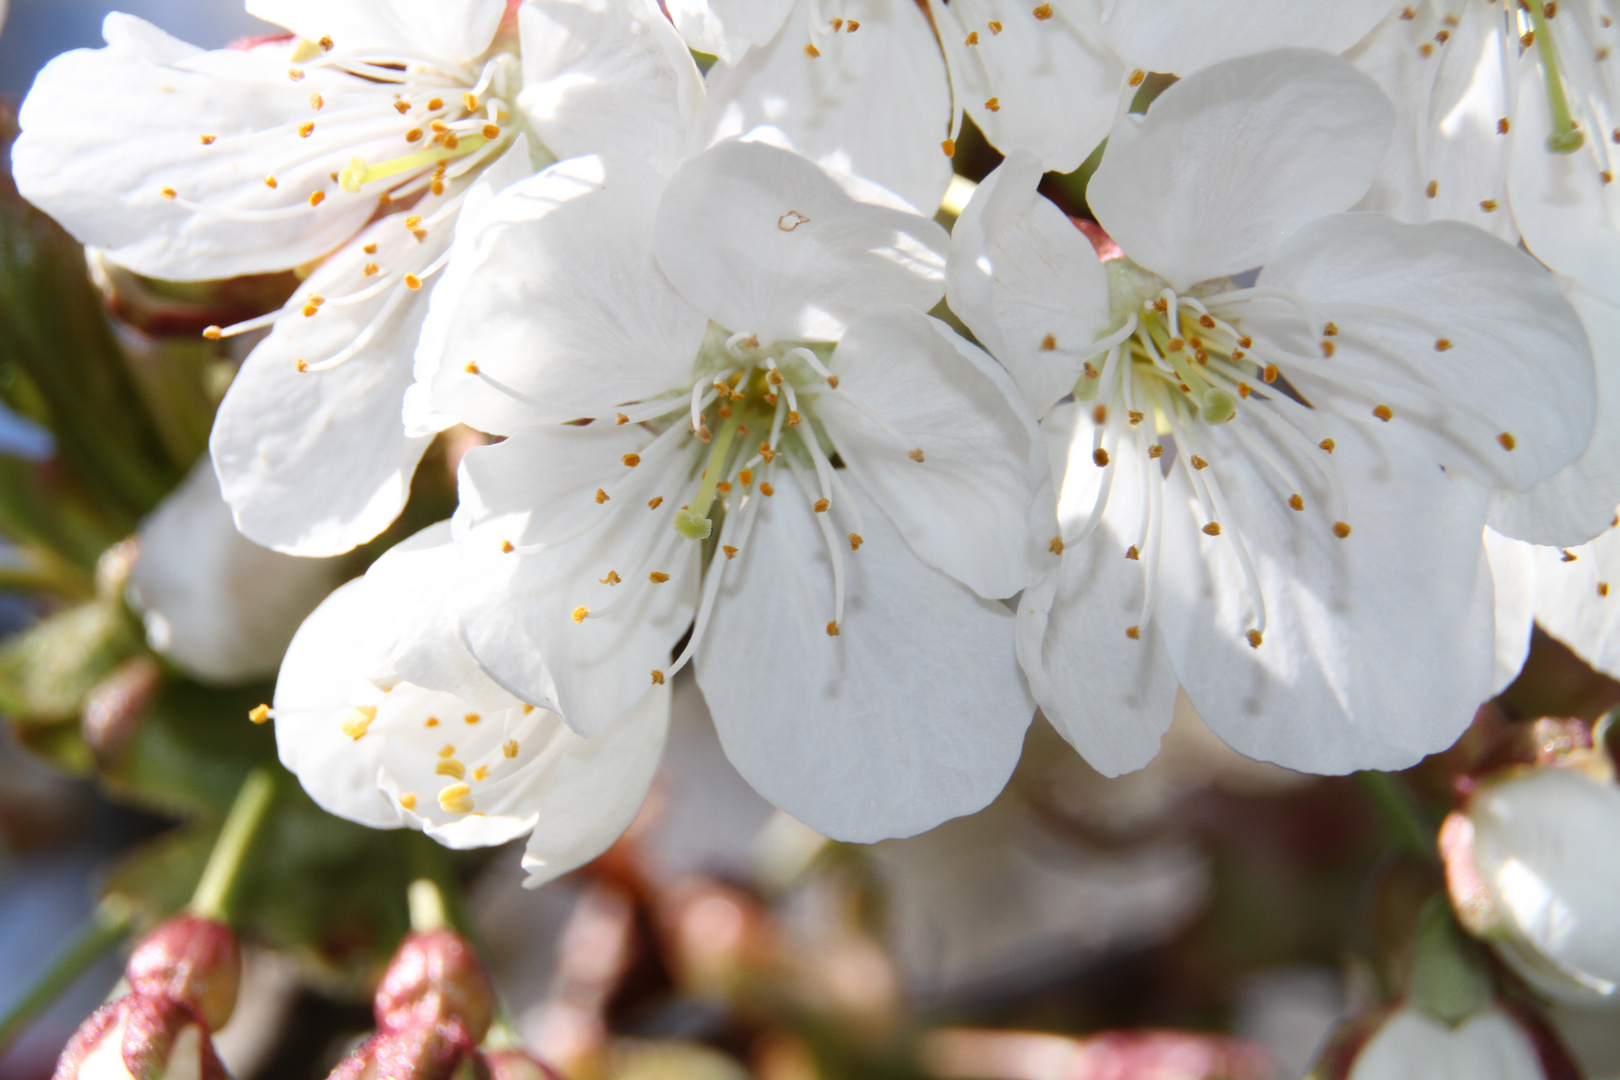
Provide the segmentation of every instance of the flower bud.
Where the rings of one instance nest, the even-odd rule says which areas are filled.
[[[1620,894],[1620,847],[1613,839],[1620,831],[1620,791],[1607,758],[1596,752],[1577,747],[1545,767],[1511,766],[1480,780],[1462,809],[1446,818],[1440,837],[1449,891],[1460,920],[1472,933],[1487,940],[1510,966],[1543,993],[1575,1005],[1620,1001],[1620,908],[1613,899]]]
[[[169,998],[132,993],[102,1007],[85,1022],[70,1041],[58,1063],[52,1080],[220,1080],[230,1079],[214,1048],[207,1028],[194,1009]]]
[[[392,1033],[410,1029],[438,1028],[458,1033],[471,1049],[483,1040],[493,1019],[494,994],[491,982],[471,945],[456,932],[444,929],[408,934],[393,958],[375,995],[374,1006],[379,1032]]]
[[[229,1019],[235,1005],[241,970],[240,952],[234,934],[221,923],[191,916],[178,916],[160,925],[141,942],[132,955],[125,973],[134,996],[177,1003],[195,1011],[212,1032],[219,1030]]]

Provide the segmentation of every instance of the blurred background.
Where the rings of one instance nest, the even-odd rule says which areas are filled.
[[[811,1080],[1278,1080],[1302,1075],[1334,1021],[1388,996],[1382,960],[1400,949],[1418,902],[1435,894],[1438,871],[1413,853],[1431,840],[1459,779],[1512,720],[1548,715],[1595,717],[1620,701],[1620,689],[1539,632],[1526,671],[1456,748],[1381,786],[1362,777],[1306,777],[1243,759],[1218,742],[1183,700],[1159,759],[1136,775],[1104,780],[1037,718],[1013,783],[988,809],[917,838],[865,847],[831,843],[770,808],[728,765],[689,671],[676,681],[671,747],[650,799],[626,837],[595,863],[535,893],[520,889],[519,848],[452,854],[413,834],[372,832],[326,817],[284,776],[240,926],[249,952],[242,1000],[218,1047],[237,1080],[321,1078],[371,1028],[370,985],[405,928],[404,883],[421,875],[440,881],[492,968],[513,1030],[576,1079]],[[202,454],[212,412],[250,341],[203,343],[201,327],[275,307],[294,285],[288,276],[193,287],[145,281],[98,263],[19,198],[0,169],[0,715],[0,1018],[14,1015],[51,971],[65,989],[49,1008],[0,1031],[0,1080],[45,1080],[67,1038],[118,981],[125,941],[183,903],[243,774],[275,759],[270,731],[247,724],[302,613],[396,540],[451,512],[458,457],[478,435],[448,431],[425,460],[402,522],[353,556],[316,563],[271,555],[235,537]],[[15,106],[41,65],[63,49],[96,46],[106,5],[88,0],[13,0],[0,39],[0,160],[7,160]],[[207,48],[267,29],[230,0],[126,0],[120,7]],[[1594,1077],[1620,1075],[1620,1037],[1609,1013],[1557,1017]],[[961,172],[981,177],[997,159],[969,130],[956,157]],[[1074,214],[1083,213],[1083,173],[1045,188]],[[285,637],[257,638],[269,596],[287,604]]]

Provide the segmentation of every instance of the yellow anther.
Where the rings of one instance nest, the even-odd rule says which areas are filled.
[[[261,703],[249,711],[248,716],[251,722],[257,725],[261,725],[267,722],[271,719],[272,711],[269,705]]]
[[[266,186],[272,189],[276,189],[279,185],[274,175],[268,175],[263,179]]]
[[[175,189],[171,187],[165,186],[160,189],[160,195],[163,199],[172,201],[177,197],[177,193]]]
[[[1510,130],[1511,125],[1508,117],[1501,117],[1497,123],[1497,132],[1500,134],[1507,134]]]
[[[599,583],[611,586],[616,585],[622,582],[622,578],[614,570],[610,570],[607,576],[599,580]]]
[[[1487,199],[1481,201],[1479,205],[1484,212],[1490,213],[1496,211],[1499,205],[1497,201],[1493,199]]]
[[[403,282],[407,288],[413,291],[420,290],[423,283],[421,278],[414,274],[407,273],[403,278]]]
[[[436,775],[450,776],[458,780],[464,779],[466,770],[463,763],[455,758],[445,758],[437,762],[434,770]]]
[[[1258,649],[1263,642],[1263,636],[1258,629],[1250,629],[1246,634],[1247,639],[1252,648]]]
[[[1148,450],[1148,455],[1150,459],[1156,459],[1162,456],[1163,452],[1163,448],[1161,444],[1156,443],[1151,445]]]
[[[1042,4],[1033,9],[1033,14],[1036,19],[1043,21],[1051,19],[1054,15],[1052,4]]]
[[[1597,586],[1597,592],[1600,597],[1607,597],[1609,594],[1609,584],[1606,582],[1599,582]]]
[[[457,748],[452,744],[445,744],[438,752],[438,756],[442,759],[448,759],[454,757]]]
[[[1344,539],[1349,537],[1352,531],[1350,526],[1344,522],[1340,521],[1334,523],[1332,531],[1337,538]]]
[[[303,373],[308,371],[308,363],[306,359],[302,358],[295,359],[295,368],[298,372]]]
[[[970,32],[964,42],[965,46],[976,46],[979,42],[978,32],[974,31],[975,32]]]
[[[315,126],[313,121],[306,121],[298,127],[298,135],[302,138],[307,138],[311,136],[314,130]]]
[[[1386,405],[1378,405],[1372,411],[1372,415],[1384,422],[1388,422],[1392,419],[1393,415],[1391,408]]]
[[[815,59],[821,56],[820,50],[812,43],[806,43],[803,50],[805,56],[811,59]]]
[[[745,487],[752,485],[754,477],[752,471],[747,468],[743,468],[738,475],[739,482]]]
[[[1335,344],[1331,341],[1323,339],[1320,343],[1322,353],[1325,358],[1331,358],[1335,352]]]
[[[480,373],[480,368],[476,361],[469,361],[464,366],[464,371],[469,374],[476,375]]]
[[[1140,640],[1140,627],[1134,625],[1126,628],[1125,634],[1129,639],[1136,640]]]
[[[774,495],[774,487],[768,482],[761,482],[759,485],[759,490],[762,495],[769,497]]]
[[[1439,184],[1437,180],[1431,180],[1425,188],[1425,193],[1428,198],[1432,199],[1437,197],[1439,188]]]
[[[308,198],[309,205],[313,207],[320,205],[326,198],[324,191],[315,191],[310,194]]]
[[[628,423],[629,419],[627,415],[621,412],[616,414],[615,426],[621,426]]]
[[[1061,536],[1054,536],[1049,543],[1048,548],[1049,552],[1060,555],[1064,552],[1065,548],[1064,542]]]
[[[1497,436],[1497,440],[1504,450],[1511,451],[1515,449],[1517,444],[1516,439],[1511,433],[1503,432]]]
[[[813,505],[813,511],[817,513],[826,513],[830,506],[830,501],[824,497],[816,501]]]
[[[653,571],[649,573],[649,582],[656,584],[661,584],[670,580],[670,574],[658,571]]]
[[[575,607],[572,613],[572,620],[577,624],[581,623],[589,616],[589,609],[583,606]]]
[[[723,545],[722,549],[727,559],[734,559],[739,550],[737,547],[730,545]]]
[[[405,134],[405,141],[414,143],[423,139],[424,133],[421,128],[411,128]]]
[[[1567,563],[1570,562],[1577,561],[1578,557],[1572,552],[1567,549],[1561,549],[1561,562]]]
[[[838,621],[834,620],[828,623],[826,629],[827,635],[831,637],[839,636],[840,632]]]
[[[502,750],[503,756],[508,759],[515,759],[518,755],[520,749],[519,744],[516,740],[508,740],[503,743]]]
[[[204,329],[202,335],[206,340],[216,341],[221,339],[223,335],[223,331],[221,327],[217,325],[213,325]]]
[[[1212,521],[1202,527],[1202,531],[1207,535],[1212,536],[1219,536],[1221,533],[1221,527],[1218,522]]]
[[[941,147],[946,157],[954,157],[956,146],[954,139],[947,138],[941,142]]]
[[[485,138],[492,141],[498,138],[501,134],[501,128],[497,125],[493,123],[486,123],[481,130]]]
[[[858,551],[864,542],[864,538],[859,534],[853,532],[846,535],[852,552],[853,551]]]
[[[365,277],[375,276],[380,270],[379,266],[374,262],[368,262],[363,269],[362,274]]]
[[[1003,27],[1001,22],[992,20],[987,25],[993,36],[1002,32]]]
[[[1290,495],[1288,502],[1289,507],[1296,511],[1303,511],[1305,508],[1305,504],[1301,495],[1295,493]]]
[[[1336,445],[1334,440],[1330,438],[1326,438],[1319,443],[1319,448],[1330,454],[1334,451]]]
[[[1000,109],[999,97],[992,97],[984,102],[985,109],[991,112],[998,112]]]
[[[664,500],[662,496],[657,496],[648,501],[648,505],[649,509],[656,510]]]
[[[202,145],[211,145],[216,141],[217,136],[210,134],[205,134],[200,136],[200,141]]]
[[[1196,454],[1191,456],[1190,463],[1193,468],[1200,471],[1208,467],[1209,463]]]
[[[651,683],[654,685],[664,685],[666,680],[664,672],[654,668],[651,672]]]
[[[472,798],[470,785],[463,783],[455,783],[447,786],[439,792],[438,801],[444,811],[454,814],[465,814],[473,809],[474,803]]]
[[[1435,341],[1434,347],[1436,351],[1449,351],[1453,346],[1453,342],[1447,338],[1440,338]]]
[[[1128,85],[1132,87],[1139,87],[1145,80],[1146,72],[1142,69],[1138,68],[1131,72],[1128,79]]]
[[[377,711],[376,706],[355,706],[351,712],[341,724],[340,730],[352,739],[358,740],[365,735],[369,726],[375,718]]]
[[[429,716],[424,722],[424,726],[430,729],[439,726],[440,722],[437,717]]]
[[[334,46],[333,39],[329,36],[323,35],[317,43],[323,52],[330,52]]]
[[[481,781],[487,778],[490,771],[489,766],[485,765],[481,765],[473,771],[473,781]]]
[[[610,500],[611,497],[606,493],[604,489],[598,488],[594,497],[596,504],[602,504]]]
[[[908,452],[908,457],[915,462],[921,463],[925,461],[925,456],[924,451],[920,448],[914,448]]]
[[[1106,449],[1099,447],[1093,451],[1092,458],[1096,467],[1105,467],[1110,463],[1110,458]]]
[[[1125,557],[1130,560],[1137,561],[1140,559],[1140,551],[1136,545],[1132,545],[1126,550]]]
[[[1262,375],[1263,381],[1269,384],[1275,382],[1279,375],[1279,371],[1275,364],[1267,364],[1263,370]]]
[[[400,795],[398,799],[400,806],[407,810],[413,810],[417,804],[417,797],[414,793],[406,792]]]

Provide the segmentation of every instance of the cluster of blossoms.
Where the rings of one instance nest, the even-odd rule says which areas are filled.
[[[1154,758],[1179,686],[1218,735],[1246,755],[1314,773],[1400,768],[1449,745],[1523,661],[1532,617],[1604,624],[1605,581],[1561,588],[1559,570],[1609,527],[1620,495],[1620,255],[1614,22],[1605,3],[1258,2],[1234,8],[1170,0],[247,0],[287,34],[207,53],[124,14],[108,17],[105,48],[68,53],[45,69],[25,103],[13,161],[20,190],[110,260],[150,277],[197,280],[295,269],[302,282],[283,308],[206,336],[260,332],[214,423],[212,464],[241,534],[289,556],[334,556],[373,539],[396,519],[428,443],[458,423],[489,438],[461,459],[456,515],[395,547],[308,617],[282,663],[273,711],[282,760],[327,809],[378,827],[412,826],[455,848],[530,838],[525,864],[535,885],[590,860],[629,824],[653,779],[668,724],[670,680],[690,663],[731,761],[771,802],[828,836],[861,842],[914,834],[985,806],[1007,781],[1037,707],[1098,771],[1117,776]],[[968,119],[1004,159],[976,186],[952,172]],[[1093,161],[1082,221],[1042,195],[1042,178]]]

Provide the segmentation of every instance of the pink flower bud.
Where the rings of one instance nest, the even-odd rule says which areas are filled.
[[[196,1012],[212,1032],[226,1024],[234,1008],[241,971],[239,947],[233,933],[220,922],[189,916],[178,916],[156,927],[136,948],[125,970],[133,995],[181,1004]]]
[[[374,1006],[379,1033],[390,1034],[412,1029],[436,1028],[466,1043],[469,1050],[481,1043],[493,1019],[494,992],[490,980],[471,945],[458,934],[448,929],[408,934],[393,958],[375,995]]]
[[[205,1023],[193,1008],[168,998],[132,993],[102,1007],[85,1022],[70,1041],[58,1063],[53,1080],[217,1080],[230,1080],[214,1049]]]

